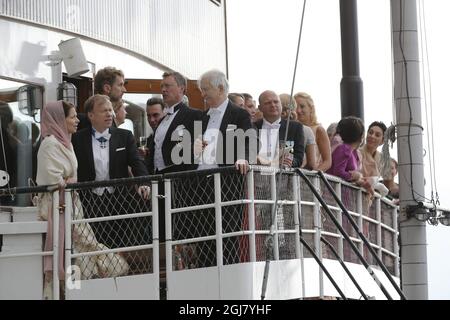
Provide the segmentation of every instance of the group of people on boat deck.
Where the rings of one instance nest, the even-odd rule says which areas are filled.
[[[125,121],[126,113],[122,97],[126,91],[124,72],[113,67],[107,67],[97,72],[94,80],[96,93],[84,103],[85,117],[78,118],[75,106],[64,101],[48,102],[42,110],[42,140],[38,153],[37,184],[42,185],[58,184],[62,188],[68,183],[88,181],[98,181],[135,176],[215,168],[220,166],[233,165],[242,174],[247,174],[250,164],[278,166],[319,170],[335,175],[366,188],[370,192],[376,190],[383,194],[398,192],[393,179],[396,167],[388,171],[377,148],[383,144],[386,127],[382,122],[374,122],[369,127],[365,144],[361,147],[365,131],[361,119],[351,117],[343,118],[329,134],[317,120],[313,99],[308,94],[300,92],[291,97],[285,94],[280,95],[268,89],[259,95],[258,107],[250,94],[229,93],[229,85],[225,74],[217,69],[202,74],[198,82],[207,110],[203,111],[189,106],[185,99],[187,79],[179,72],[163,72],[161,83],[161,98],[152,98],[147,101],[147,120],[153,132],[147,139],[146,145],[138,148],[132,133],[118,127]],[[108,229],[101,232],[84,225],[88,231],[77,235],[75,244],[80,252],[87,247],[114,247],[115,243],[104,234]],[[41,218],[49,221],[46,248],[50,248],[52,244],[51,197],[41,194],[40,205]],[[96,204],[98,199],[108,198],[111,207],[119,198],[114,187],[94,188],[87,202]],[[84,213],[80,204],[77,218],[103,216],[101,211],[109,208],[99,206]],[[147,185],[142,185],[136,190],[143,200],[150,200],[151,188]],[[160,230],[164,230],[164,215],[159,213]],[[122,265],[126,269],[126,263],[117,257]],[[160,241],[164,241],[164,234],[160,232]],[[45,270],[52,270],[50,261]],[[381,175],[384,184],[378,183]],[[91,263],[94,267],[96,262],[93,257]]]

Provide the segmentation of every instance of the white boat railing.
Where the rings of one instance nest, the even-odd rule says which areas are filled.
[[[360,281],[372,281],[364,276],[359,261],[343,237],[323,214],[320,204],[294,171],[284,171],[282,177],[278,179],[279,170],[265,167],[253,167],[249,174],[242,176],[231,168],[127,179],[100,183],[81,183],[67,187],[65,194],[65,234],[72,234],[65,241],[65,259],[66,275],[64,299],[259,299],[264,262],[268,259],[273,262],[269,276],[267,299],[285,299],[327,296],[338,296],[299,241],[301,235],[306,240],[323,262],[329,266],[348,296],[358,298],[358,294],[339,269],[334,266],[335,258],[327,246],[321,244],[321,236],[333,244],[341,259],[351,266]],[[376,196],[371,200],[365,191],[331,176],[326,177],[392,275],[399,278],[397,207],[387,199]],[[318,189],[339,221],[370,265],[375,263],[369,253],[315,173],[304,171]],[[23,253],[0,251],[0,265],[13,260],[20,263],[18,254],[32,256],[53,254],[54,263],[59,262],[57,237],[54,237],[54,250],[50,252],[27,252]],[[151,199],[143,200],[136,192],[136,187],[143,184],[152,185]],[[159,220],[163,213],[160,207],[164,207],[164,230],[165,245],[160,245]],[[0,222],[0,234],[7,238],[7,228],[13,228],[14,222]],[[112,194],[99,196],[92,192],[93,187],[100,188],[108,187]],[[371,296],[383,297],[371,283],[366,288]],[[53,297],[58,298],[60,281],[53,281]],[[272,227],[271,214],[277,196],[276,222]],[[270,233],[274,234],[272,250],[268,251],[266,246]],[[55,205],[54,222],[59,218],[59,211]],[[59,203],[58,192],[54,192],[54,203]],[[54,235],[59,233],[55,227]],[[54,278],[58,276],[55,269]]]
[[[317,255],[324,259],[336,259],[325,246],[323,250],[320,240],[321,235],[336,245],[340,256],[345,262],[359,264],[357,257],[353,254],[340,233],[324,218],[320,205],[294,172],[285,172],[278,187],[277,170],[265,167],[255,167],[245,178],[236,173],[218,174],[198,174],[187,179],[173,175],[166,182],[166,190],[176,190],[174,194],[165,193],[165,198],[174,200],[174,207],[165,206],[166,221],[173,221],[167,232],[166,256],[176,256],[178,262],[183,254],[188,262],[179,261],[176,266],[171,261],[167,261],[168,298],[189,298],[189,293],[180,294],[185,285],[193,295],[189,277],[196,277],[194,270],[204,268],[221,268],[229,265],[264,262],[268,258],[274,261],[290,261],[311,257],[310,253],[301,251],[299,236],[299,229],[301,225],[303,235],[313,247]],[[398,247],[395,242],[398,233],[396,227],[397,207],[389,201],[376,196],[372,201],[365,191],[352,185],[345,183],[334,177],[329,177],[330,182],[349,208],[380,257],[387,265],[392,275],[398,277]],[[321,183],[315,173],[305,171],[314,182],[333,209],[347,232],[353,235],[353,240],[367,259],[374,264],[368,251],[357,237],[350,225]],[[220,292],[221,284],[214,289],[205,287],[204,292],[198,289],[198,298],[218,298],[239,296],[239,292]],[[181,238],[175,235],[177,228],[182,229],[184,225],[180,220],[191,221],[196,219],[201,230]],[[202,205],[198,207],[193,206],[181,196],[198,193],[204,194]],[[278,197],[277,221],[271,230],[270,218],[277,189]],[[266,253],[265,242],[271,232],[275,234],[273,252]],[[236,230],[230,229],[226,231],[222,224],[234,217]],[[319,295],[324,295],[322,272],[319,270]],[[205,235],[200,234],[206,224],[214,224]],[[187,278],[184,284],[181,278],[182,272],[187,272]],[[203,220],[195,218],[196,212],[202,212]],[[223,209],[229,210],[227,219],[223,218]],[[227,188],[233,189],[234,197],[227,193]],[[203,258],[200,263],[195,261],[199,256]],[[198,282],[205,275],[198,274]],[[257,298],[257,291],[250,298]],[[224,177],[229,180],[224,182],[220,179]],[[176,199],[183,199],[181,205]],[[184,250],[186,243],[191,246]]]

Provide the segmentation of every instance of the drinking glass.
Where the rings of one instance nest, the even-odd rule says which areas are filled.
[[[294,144],[293,141],[288,141],[280,140],[279,143],[279,150],[280,160],[284,159],[282,158],[293,160],[293,148]]]
[[[139,147],[143,149],[144,148],[146,147],[147,139],[148,138],[144,136],[140,136],[139,139]]]

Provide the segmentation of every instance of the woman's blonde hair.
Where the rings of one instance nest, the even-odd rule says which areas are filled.
[[[289,105],[291,102],[291,97],[289,94],[283,93],[284,94],[280,94],[279,97],[282,107],[282,118],[286,120],[289,113]],[[297,105],[295,99],[292,99],[293,109],[291,113],[291,120],[297,121],[297,116],[295,111],[297,107]]]
[[[316,114],[314,102],[312,98],[309,94],[303,92],[299,92],[294,95],[294,97],[295,99],[300,98],[299,97],[305,100],[308,105],[311,109],[311,123],[307,123],[306,125],[311,126],[319,125]]]

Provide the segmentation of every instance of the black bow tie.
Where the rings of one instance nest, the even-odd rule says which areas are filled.
[[[102,136],[103,137],[95,138],[100,142],[100,146],[102,149],[106,148],[107,144],[106,146],[106,143],[108,140]]]

